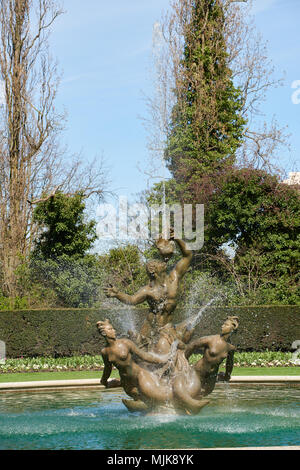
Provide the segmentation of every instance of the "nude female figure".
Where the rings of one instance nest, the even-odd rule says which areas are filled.
[[[133,353],[144,361],[155,364],[164,364],[169,358],[165,356],[158,356],[141,350],[130,340],[126,338],[117,339],[116,332],[107,318],[105,321],[98,321],[97,326],[101,334],[106,340],[107,346],[100,351],[104,361],[104,369],[101,381],[102,385],[109,386],[108,380],[111,374],[113,364],[118,369],[120,376],[120,380],[119,385],[123,387],[126,393],[134,399],[137,403],[130,408],[140,411],[148,409],[154,403],[165,401],[168,397],[171,397],[172,393],[171,388],[163,387],[159,382],[159,378],[153,373],[143,368],[133,360]],[[129,400],[123,400],[123,402],[127,407]],[[116,386],[115,380],[113,385]]]
[[[198,339],[187,346],[182,341],[175,353],[176,365],[171,367],[175,374],[168,375],[164,380],[161,373],[150,372],[139,365],[134,361],[132,355],[134,354],[144,361],[156,364],[166,364],[168,369],[169,355],[160,356],[142,351],[130,340],[125,338],[117,339],[115,330],[108,320],[96,323],[101,333],[105,338],[107,345],[101,352],[105,366],[101,382],[105,386],[109,385],[108,381],[113,365],[119,370],[121,380],[119,384],[133,400],[122,400],[126,407],[131,411],[148,411],[157,406],[165,406],[169,403],[177,409],[189,414],[198,413],[209,401],[202,398],[213,390],[216,380],[219,367],[222,361],[234,351],[234,347],[227,342],[231,333],[237,328],[237,317],[228,317],[224,324],[220,335],[210,336]],[[177,336],[172,325],[168,325],[162,329],[160,348],[160,352],[167,352],[175,341]],[[191,354],[198,352],[199,348],[204,348],[204,356],[193,367],[189,366],[187,360]],[[231,371],[227,370],[229,380]],[[185,362],[182,357],[185,353]]]
[[[137,305],[146,301],[151,309],[140,331],[140,336],[149,337],[152,330],[156,327],[161,327],[170,322],[172,318],[172,314],[176,307],[177,303],[177,295],[180,281],[189,268],[193,256],[192,251],[188,250],[184,241],[175,238],[175,241],[179,247],[183,256],[181,260],[176,265],[168,275],[167,270],[167,266],[164,261],[154,260],[149,261],[146,265],[147,273],[149,277],[149,283],[145,286],[138,290],[137,294],[129,295],[118,291],[117,287],[108,287],[104,289],[107,296],[117,298],[122,302],[129,305]],[[173,234],[169,240],[173,240]]]
[[[217,335],[208,336],[200,338],[190,343],[185,350],[185,355],[187,359],[193,354],[198,353],[203,350],[203,357],[192,367],[186,372],[175,377],[173,383],[173,388],[174,400],[177,400],[180,405],[184,405],[185,409],[192,413],[196,413],[210,401],[202,399],[213,391],[217,378],[220,364],[226,359],[226,371],[222,379],[229,382],[233,366],[233,359],[235,347],[231,344],[228,341],[232,333],[238,329],[238,317],[234,316],[228,316],[221,328],[221,333]]]

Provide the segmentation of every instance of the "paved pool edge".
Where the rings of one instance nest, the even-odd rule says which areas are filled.
[[[96,388],[103,391],[113,389],[107,389],[102,385],[100,383],[100,379],[74,379],[72,380],[62,380],[42,381],[14,382],[0,383],[0,393],[6,391],[35,390],[64,389],[81,388]],[[233,376],[228,384],[300,384],[300,376]],[[220,382],[216,385],[222,384]]]
[[[230,383],[234,384],[237,383],[299,383],[300,385],[300,375],[298,376],[235,376],[231,377]]]
[[[82,388],[96,388],[100,390],[107,390],[106,387],[100,384],[100,379],[73,379],[68,380],[62,380],[40,381],[14,382],[0,383],[0,392],[7,391],[33,390],[63,389]]]

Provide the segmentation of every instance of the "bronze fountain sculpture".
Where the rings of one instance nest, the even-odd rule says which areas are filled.
[[[150,309],[139,334],[128,332],[129,338],[117,339],[116,332],[108,319],[96,323],[100,333],[105,339],[107,345],[101,352],[104,362],[104,370],[101,383],[107,387],[122,386],[131,399],[124,399],[123,402],[129,411],[140,411],[149,413],[172,412],[180,414],[196,414],[210,402],[205,397],[213,391],[217,380],[229,381],[233,366],[233,358],[235,347],[229,343],[230,336],[238,327],[238,317],[230,316],[224,321],[220,334],[199,338],[191,342],[195,327],[195,317],[191,318],[176,325],[172,324],[172,316],[177,304],[177,295],[180,281],[189,268],[193,256],[183,240],[175,239],[172,229],[169,240],[160,237],[155,244],[165,261],[153,260],[148,262],[146,267],[149,278],[149,283],[132,296],[120,292],[114,287],[106,287],[105,292],[108,297],[115,297],[125,304],[136,305],[146,301]],[[183,256],[168,275],[167,271],[167,261],[173,254],[176,242]],[[191,355],[203,351],[203,356],[193,367],[188,361]],[[119,370],[120,380],[109,380],[113,365]],[[226,374],[218,374],[220,364],[226,359]]]
[[[109,287],[104,290],[108,297],[114,297],[126,304],[131,305],[137,305],[146,301],[150,307],[150,311],[142,327],[139,340],[140,342],[143,336],[147,340],[151,334],[152,330],[165,325],[170,322],[177,303],[176,299],[180,281],[189,268],[193,256],[192,251],[188,250],[184,241],[175,239],[182,254],[182,258],[171,271],[168,275],[167,270],[167,265],[165,261],[160,261],[155,259],[150,261],[146,264],[146,268],[149,279],[149,283],[140,289],[136,294],[131,296],[118,291],[115,287]],[[165,240],[161,238],[155,244],[166,261],[172,255],[174,250],[173,232],[171,229],[171,240]]]

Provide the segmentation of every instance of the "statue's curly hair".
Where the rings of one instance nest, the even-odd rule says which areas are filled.
[[[239,317],[237,316],[227,316],[226,320],[232,321],[231,322],[235,330],[237,330],[237,329],[239,325]]]
[[[146,266],[147,272],[149,268],[153,267],[155,270],[155,272],[159,272],[159,273],[167,269],[167,264],[163,261],[155,259],[152,259],[146,263]]]
[[[106,326],[112,326],[111,322],[107,319],[103,320],[105,321],[98,321],[97,324],[98,327],[101,332],[101,334],[105,336],[104,331]]]

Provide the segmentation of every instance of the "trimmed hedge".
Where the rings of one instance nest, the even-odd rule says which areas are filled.
[[[237,332],[232,335],[232,343],[236,346],[239,351],[263,351],[267,350],[274,351],[282,351],[286,352],[291,351],[291,346],[294,341],[300,338],[300,306],[258,306],[240,307],[216,307],[208,309],[203,314],[202,318],[195,331],[195,336],[203,336],[218,333],[223,322],[228,315],[237,315],[239,318],[239,327]]]
[[[60,357],[89,354],[94,355],[99,354],[104,343],[96,328],[96,322],[107,318],[111,320],[119,335],[126,334],[127,329],[139,329],[147,313],[146,309],[126,308],[121,306],[110,309],[76,309],[28,310],[9,312],[0,312],[0,339],[6,343],[6,353],[8,358],[45,356]],[[217,307],[209,308],[204,312],[196,329],[195,337],[218,333],[223,322],[227,315],[238,315],[240,319],[240,326],[232,341],[240,351],[260,351],[267,350],[290,351],[292,342],[300,338],[300,306],[262,306],[246,307]],[[186,312],[177,311],[174,317],[175,324],[186,317]],[[196,314],[198,309],[194,308],[188,315]]]

